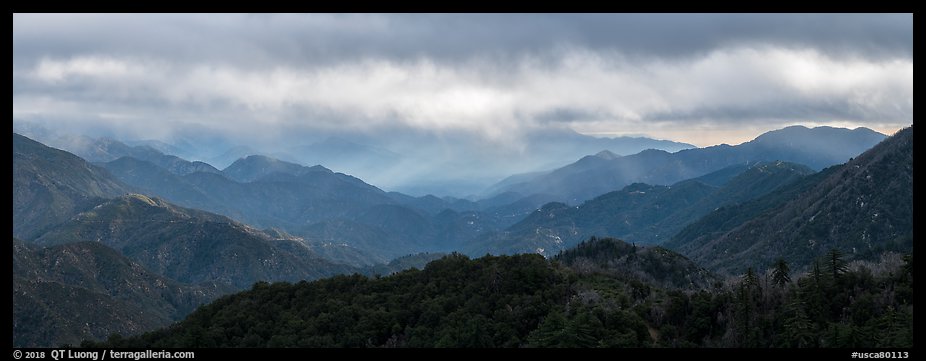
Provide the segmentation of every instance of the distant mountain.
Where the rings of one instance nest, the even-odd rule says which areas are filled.
[[[331,136],[321,141],[310,144],[289,149],[287,153],[304,164],[323,164],[334,169],[352,172],[361,170],[372,171],[384,171],[396,166],[402,159],[402,155],[383,148],[355,142],[339,137]]]
[[[428,263],[445,257],[449,254],[441,253],[425,253],[412,254],[396,258],[387,263],[363,268],[362,273],[371,276],[386,276],[406,270],[414,268],[420,269],[424,269]]]
[[[101,202],[103,198],[116,196],[130,192],[130,187],[117,180],[105,170],[89,164],[82,159],[70,153],[49,147],[13,132],[13,236],[26,240],[31,240],[54,226],[67,220],[75,214],[93,207]]]
[[[105,164],[108,170],[121,180],[142,190],[180,205],[222,214],[261,228],[275,227],[304,239],[307,245],[326,257],[353,265],[385,262],[395,257],[418,252],[450,252],[483,233],[496,230],[505,226],[496,219],[504,219],[509,224],[540,205],[546,198],[530,198],[507,208],[488,201],[486,212],[477,211],[484,206],[480,203],[453,198],[413,197],[397,193],[389,194],[356,178],[331,171],[321,166],[307,167],[262,156],[252,156],[240,159],[219,174],[198,172],[182,176],[172,174],[154,164],[126,157]]]
[[[479,208],[479,205],[473,202],[462,200],[466,204],[462,204],[443,198],[439,198],[430,194],[424,196],[416,197],[411,196],[398,192],[389,192],[387,195],[397,203],[408,207],[420,210],[428,214],[434,215],[447,209],[460,210],[474,210]]]
[[[492,197],[501,194],[507,193],[522,194],[520,193],[508,190],[514,186],[519,185],[553,172],[548,170],[546,171],[536,171],[511,175],[492,185],[482,192],[484,196]]]
[[[863,127],[854,129],[836,128],[824,126],[809,129],[802,126],[791,126],[782,129],[768,132],[745,144],[748,151],[760,154],[774,154],[777,160],[785,160],[807,165],[813,169],[819,170],[829,166],[845,163],[848,159],[864,152],[885,139],[885,135]]]
[[[484,234],[500,229],[498,221],[495,217],[481,212],[469,211],[459,212],[447,209],[433,216],[429,216],[410,208],[397,205],[381,205],[372,207],[357,218],[327,220],[309,225],[296,231],[312,244],[339,244],[355,248],[373,256],[370,263],[380,263],[399,256],[420,252],[451,252],[465,248],[471,242]]]
[[[315,255],[306,247],[291,240],[276,240],[259,231],[225,217],[201,211],[174,206],[159,199],[134,194],[113,199],[75,217],[38,238],[35,242],[41,245],[52,245],[84,241],[102,242],[152,271],[179,281],[189,283],[212,282],[229,285],[237,289],[248,287],[255,282],[277,280],[295,281],[322,277],[353,271],[349,267],[333,264]]]
[[[552,202],[562,202],[566,201],[562,197],[546,194],[536,194],[520,198],[510,203],[502,205],[488,207],[482,212],[490,214],[497,218],[500,226],[504,228],[508,227],[522,220],[545,204]]]
[[[815,257],[835,248],[855,258],[872,258],[887,250],[912,250],[913,198],[913,127],[900,131],[844,165],[834,166],[764,197],[733,207],[719,209],[683,230],[667,244],[708,268],[722,272],[739,273],[749,266],[767,266],[780,256],[791,263],[793,269],[806,269]]]
[[[488,140],[475,134],[447,133],[438,136],[423,132],[398,132],[386,134],[371,134],[365,137],[343,137],[355,143],[391,151],[401,155],[400,161],[388,169],[365,171],[361,169],[343,170],[331,164],[332,168],[352,174],[388,190],[419,196],[430,194],[469,198],[472,194],[481,199],[495,194],[485,194],[485,189],[509,175],[552,169],[574,161],[584,155],[597,153],[605,149],[620,155],[633,154],[645,149],[653,148],[675,151],[694,147],[688,144],[644,138],[619,137],[609,138],[584,135],[564,127],[556,129],[531,130],[516,135],[511,139],[503,142]],[[528,195],[534,192],[524,192]]]
[[[215,165],[218,168],[224,169],[236,161],[249,155],[258,154],[258,151],[248,146],[239,145],[230,148],[218,155],[207,159],[208,163]]]
[[[636,182],[659,185],[671,184],[682,180],[701,176],[733,165],[759,161],[784,161],[807,165],[815,170],[832,165],[842,163],[868,149],[886,136],[866,128],[849,129],[822,127],[810,129],[800,126],[793,126],[766,133],[751,141],[736,146],[722,145],[704,148],[682,150],[674,153],[658,150],[648,150],[632,155],[611,159],[607,157],[587,156],[574,163],[519,183],[497,188],[501,191],[514,191],[524,194],[542,193],[563,196],[573,204]]]
[[[420,197],[414,197],[396,192],[390,192],[389,196],[399,204],[424,212],[433,216],[450,210],[456,214],[468,213],[474,216],[493,219],[493,223],[498,227],[505,228],[519,221],[544,204],[557,201],[563,201],[560,197],[544,194],[536,194],[525,196],[516,192],[506,192],[487,198],[475,201],[450,197],[439,198],[433,195],[428,195]]]
[[[310,171],[312,169],[298,164],[283,161],[265,156],[257,155],[252,155],[247,157],[239,159],[223,170],[222,174],[233,180],[244,183],[251,182],[275,173],[280,173],[289,175],[298,176]]]
[[[230,290],[214,284],[192,285],[182,284],[154,273],[98,242],[80,242],[45,248],[31,246],[13,239],[13,343],[15,347],[57,347],[63,344],[77,345],[84,339],[102,340],[114,333],[131,335],[165,326],[184,317],[198,306],[209,301]]]
[[[199,172],[177,177],[170,177],[150,163],[122,159],[105,164],[108,170],[121,180],[182,206],[193,207],[227,215],[261,228],[279,227],[293,233],[309,224],[325,220],[354,216],[375,205],[395,203],[383,191],[356,178],[331,171],[321,166],[306,167],[262,156],[252,156],[239,160],[219,174]]]
[[[610,163],[620,157],[606,150],[592,155],[588,155],[571,164],[553,171],[539,172],[535,172],[513,175],[490,187],[486,192],[488,194],[509,193],[522,194],[525,192],[532,192],[546,194],[550,194],[550,190],[557,190],[549,187],[536,189],[524,186],[549,177],[557,177],[556,172],[571,174],[585,172],[592,172],[596,170],[608,167]],[[564,172],[562,169],[569,169]]]
[[[575,207],[556,202],[547,204],[517,223],[502,231],[473,243],[467,249],[470,254],[534,252],[549,255],[574,246],[579,242],[592,236],[615,237],[642,244],[659,243],[667,239],[684,227],[721,206],[737,204],[761,196],[813,173],[809,168],[791,163],[777,162],[764,162],[745,167],[738,165],[709,174],[703,177],[679,182],[670,186],[656,186],[639,183],[632,184],[620,190],[602,195]],[[736,172],[741,172],[718,186],[702,183],[702,179],[713,182],[729,177]]]
[[[106,163],[124,157],[131,157],[153,163],[174,174],[182,175],[199,172],[219,173],[219,170],[209,164],[199,161],[189,161],[174,155],[169,155],[150,145],[154,141],[142,142],[135,146],[131,146],[119,141],[105,137],[96,139],[84,136],[61,136],[54,139],[51,143],[60,147],[92,163]],[[165,143],[153,143],[164,149]]]
[[[50,145],[54,146],[72,153],[90,162],[106,162],[131,154],[143,158],[149,158],[154,155],[161,153],[153,148],[145,146],[133,147],[113,139],[104,137],[98,138],[94,138],[82,135],[58,135],[51,139],[45,139],[42,141]]]
[[[156,195],[171,200],[176,199],[183,200],[184,206],[201,209],[220,209],[218,201],[209,195],[208,192],[189,182],[182,176],[171,172],[150,162],[126,156],[107,163],[102,164],[110,173],[115,175],[118,179],[148,194]]]
[[[552,162],[569,161],[562,156],[569,156],[573,159],[584,154],[598,153],[604,157],[611,157],[634,154],[647,149],[656,149],[671,152],[675,152],[686,149],[696,148],[694,145],[666,140],[661,140],[644,137],[621,136],[611,137],[599,137],[582,134],[568,129],[546,130],[527,133],[527,151],[535,155],[543,157]]]
[[[158,140],[149,139],[145,140],[124,141],[126,145],[133,146],[146,146],[154,149],[164,154],[174,155],[179,157],[183,157],[181,154],[188,153],[192,145],[186,142],[180,141],[179,144],[173,144]]]

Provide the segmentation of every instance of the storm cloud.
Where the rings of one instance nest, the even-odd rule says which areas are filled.
[[[913,102],[912,14],[798,14],[794,15],[680,14],[527,14],[439,15],[409,14],[268,14],[126,15],[13,14],[13,121],[77,129],[104,129],[127,137],[167,139],[179,132],[207,131],[270,142],[326,131],[373,133],[406,129],[433,133],[464,132],[498,143],[515,144],[525,132],[552,127],[567,127],[583,133],[601,135],[641,134],[702,145],[743,142],[761,132],[791,124],[865,126],[888,133],[912,123]]]

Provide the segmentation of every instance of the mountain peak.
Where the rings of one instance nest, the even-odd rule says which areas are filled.
[[[868,128],[860,127],[853,129],[824,126],[820,126],[811,128],[801,125],[793,125],[780,129],[769,131],[760,135],[753,140],[753,142],[774,141],[772,142],[787,141],[799,141],[803,139],[787,139],[791,137],[822,137],[817,140],[823,142],[830,141],[830,138],[860,138],[862,137],[875,138],[879,141],[884,139],[886,135],[877,132]]]
[[[281,173],[298,176],[306,172],[308,169],[302,165],[288,162],[262,155],[249,155],[234,162],[222,171],[227,177],[236,181],[245,183],[254,181],[264,177],[272,173]]]
[[[714,270],[731,273],[739,272],[748,267],[772,264],[779,255],[792,265],[792,269],[807,269],[817,257],[834,248],[850,253],[857,258],[871,257],[884,250],[906,251],[912,248],[913,205],[912,200],[912,128],[906,128],[876,145],[847,163],[831,167],[756,200],[723,210],[717,210],[676,235],[669,243],[693,259]]]
[[[609,160],[602,157],[589,155],[557,169],[517,182],[498,183],[497,192],[514,191],[524,194],[542,193],[551,194],[578,201],[587,200],[599,195],[616,190],[634,182],[662,185],[672,184],[685,179],[700,177],[731,166],[757,162],[781,160],[805,165],[815,171],[844,162],[860,154],[884,139],[885,135],[863,128],[852,130],[843,128],[791,126],[762,134],[751,141],[734,146],[718,146],[681,150],[674,153],[650,148],[636,153]],[[612,147],[600,147],[607,149],[616,149]]]
[[[238,159],[235,163],[241,162],[248,163],[271,163],[269,164],[283,163],[294,164],[270,157],[264,155],[252,154],[254,155],[249,155]]]
[[[135,201],[143,203],[153,207],[165,207],[164,203],[159,199],[155,198],[151,198],[145,195],[136,193],[132,193],[121,197],[120,198],[128,202],[131,202]]]
[[[620,155],[618,155],[608,150],[603,150],[595,154],[595,156],[606,160],[610,160],[615,159],[620,157]]]
[[[672,154],[664,150],[656,149],[651,149],[646,149],[637,154],[644,155],[659,155]]]

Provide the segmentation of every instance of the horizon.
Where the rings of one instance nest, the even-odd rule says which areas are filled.
[[[322,163],[313,164],[302,162],[296,159],[278,159],[279,153],[263,152],[247,147],[252,151],[236,159],[231,163],[220,166],[205,159],[188,159],[176,154],[158,149],[147,142],[151,140],[141,140],[119,139],[103,136],[90,139],[97,140],[109,139],[134,147],[142,146],[150,148],[163,154],[177,156],[188,161],[199,161],[210,165],[221,171],[230,168],[233,164],[254,156],[265,157],[273,160],[291,163],[304,167],[314,167],[319,166],[334,172],[354,177],[385,192],[391,192],[406,193],[415,197],[434,196],[441,198],[448,197],[472,200],[487,199],[491,198],[487,190],[503,182],[507,179],[528,173],[549,172],[574,163],[580,161],[579,157],[564,163],[548,168],[535,170],[530,172],[505,174],[490,181],[492,186],[481,191],[467,194],[450,191],[442,193],[438,192],[410,192],[400,189],[396,189],[378,184],[348,170],[339,169]],[[851,131],[866,130],[874,132],[886,138],[905,128],[913,126],[912,124],[901,128],[894,132],[885,133],[866,127],[849,128],[827,125],[815,125],[793,124],[780,128],[774,129],[757,134],[742,142],[733,144],[725,143],[706,146],[667,151],[669,153],[676,153],[686,149],[700,149],[713,147],[719,145],[739,146],[754,140],[770,132],[796,127],[812,130],[820,128],[825,129],[838,129]],[[37,134],[27,134],[37,129],[33,128],[19,134],[15,128],[13,133],[25,136],[41,143],[59,141],[73,137],[89,136],[85,134],[70,134],[50,131],[44,128],[38,128],[38,134],[46,136],[45,139],[32,139]],[[606,148],[583,155],[581,157],[591,156],[606,152],[615,153]],[[60,145],[68,143],[53,144],[45,144],[53,147],[60,146],[63,151],[74,151]],[[622,137],[650,139],[640,135],[625,135],[610,139]],[[638,152],[627,154],[616,154],[620,156],[628,156],[640,153],[648,149],[642,149]],[[329,136],[323,142],[333,139]]]
[[[241,155],[243,145],[258,153],[306,165],[320,164],[391,189],[414,193],[471,194],[508,175],[551,169],[604,149],[626,156],[648,148],[668,150],[746,142],[765,132],[796,124],[850,128],[865,127],[887,135],[913,123],[912,14],[13,14],[13,128],[46,128],[60,133],[185,145],[176,155],[222,168]],[[659,141],[607,140],[617,136],[642,136]],[[315,145],[330,138],[347,140],[351,144]]]
[[[721,145],[737,146],[751,141],[766,133],[792,127],[802,127],[808,129],[824,128],[839,129],[854,131],[861,129],[870,130],[885,136],[890,136],[903,129],[912,126],[912,124],[895,129],[884,131],[863,126],[857,127],[844,127],[829,125],[820,125],[795,123],[778,128],[769,129],[753,135],[743,135],[746,137],[732,142],[723,141],[719,143],[712,143],[704,145],[683,142],[673,139],[654,138],[644,134],[616,134],[609,132],[576,133],[602,139],[618,139],[622,138],[639,139],[645,138],[660,141],[668,141],[692,145],[695,147],[687,149],[706,148]],[[106,135],[94,136],[90,134],[70,133],[60,133],[42,127],[38,128],[13,129],[13,133],[23,135],[32,138],[32,134],[47,132],[53,136],[61,137],[70,136],[84,136],[96,140],[110,139],[131,146],[146,146],[168,155],[174,155],[189,161],[197,161],[209,163],[206,159],[187,159],[181,156],[163,151],[147,143],[153,141],[162,142],[168,145],[175,146],[170,139],[126,139]],[[255,152],[238,158],[243,159],[250,156],[263,156],[275,159],[272,155],[273,152],[263,152],[258,149],[251,149]],[[618,154],[608,149],[602,149],[597,152],[584,155],[593,155],[603,151],[608,151],[620,156],[625,156],[640,153]],[[324,164],[305,164],[298,161],[286,161],[304,166],[313,166],[317,165],[324,166]],[[325,138],[321,142],[334,139],[343,139],[338,136],[332,135]],[[243,143],[234,147],[249,147]],[[675,150],[668,153],[675,153],[681,150]],[[221,169],[226,167],[216,167]]]
[[[720,145],[739,145],[748,142],[765,133],[772,131],[794,126],[801,126],[811,129],[819,127],[824,127],[839,128],[851,130],[864,129],[868,129],[887,136],[890,136],[903,129],[912,126],[912,124],[904,125],[896,128],[892,127],[883,128],[879,127],[857,126],[841,126],[839,123],[819,124],[811,122],[803,123],[795,122],[779,127],[766,128],[758,127],[753,129],[764,129],[755,134],[737,131],[725,131],[705,130],[697,132],[699,141],[693,142],[686,142],[676,139],[651,137],[645,134],[639,134],[635,133],[627,134],[616,132],[595,132],[581,133],[586,135],[603,138],[624,137],[644,137],[659,140],[664,140],[687,143],[695,146],[698,148],[703,148]],[[735,136],[730,134],[735,132]],[[719,137],[717,133],[721,133]]]

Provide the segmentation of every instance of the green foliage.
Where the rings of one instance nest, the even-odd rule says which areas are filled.
[[[104,343],[83,343],[95,347],[557,347],[912,347],[912,298],[897,290],[912,289],[912,275],[907,270],[913,259],[875,276],[867,268],[847,269],[835,280],[822,270],[766,290],[756,272],[749,268],[739,282],[691,291],[658,287],[620,273],[579,271],[576,253],[565,252],[560,259],[572,262],[548,261],[537,255],[490,256],[474,259],[455,253],[430,263],[422,270],[414,269],[375,279],[353,274],[297,284],[256,282],[249,291],[221,298],[169,328],[130,338],[112,337]],[[609,240],[592,240],[582,247],[583,257],[602,260],[635,252]]]
[[[717,280],[716,276],[693,263],[682,255],[658,246],[640,247],[612,238],[597,238],[593,236],[587,241],[583,241],[574,248],[562,252],[553,258],[581,272],[598,272],[620,277],[637,279],[660,287],[696,289],[706,287]]]
[[[538,255],[488,257],[472,260],[457,253],[429,263],[424,270],[409,270],[386,277],[371,279],[360,275],[340,276],[313,282],[257,284],[249,291],[222,299],[193,313],[183,322],[172,328],[125,341],[124,345],[149,344],[163,346],[205,347],[249,346],[268,347],[367,347],[390,346],[425,347],[497,347],[522,345],[527,336],[554,307],[570,297],[568,270],[555,267]]]
[[[773,283],[779,287],[783,287],[787,284],[791,282],[790,269],[787,262],[784,259],[780,258],[776,262],[775,267],[772,274],[772,279]]]
[[[848,267],[847,263],[843,258],[843,254],[839,249],[833,248],[827,255],[827,261],[829,268],[829,274],[834,282],[837,282],[843,274],[844,274],[848,271]]]

